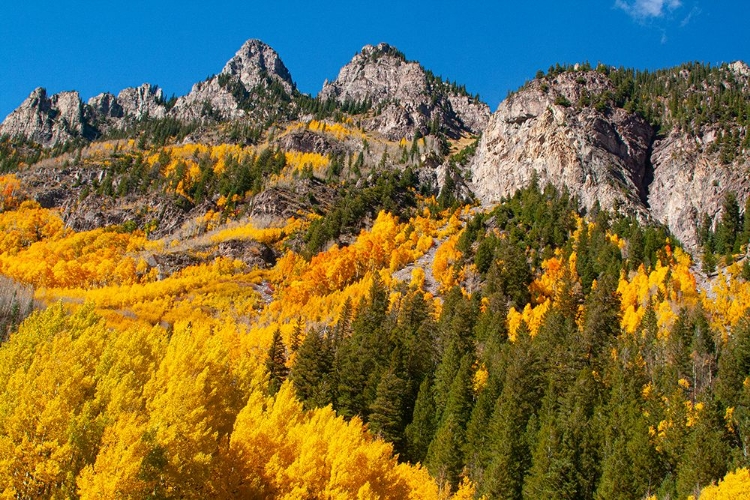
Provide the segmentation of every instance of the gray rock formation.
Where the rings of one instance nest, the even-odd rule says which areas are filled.
[[[449,136],[457,137],[464,133],[476,134],[481,132],[487,122],[490,112],[487,105],[463,93],[456,87],[447,84],[424,70],[418,63],[407,61],[401,53],[389,45],[382,43],[376,46],[367,45],[342,69],[334,82],[326,82],[318,97],[323,100],[333,99],[341,103],[350,102],[356,103],[369,102],[379,111],[364,121],[364,127],[381,133],[390,139],[398,140],[404,137],[411,139],[418,130],[423,136],[428,133],[431,123],[437,120]]]
[[[259,85],[264,85],[267,77],[276,81],[290,94],[294,91],[295,87],[289,72],[277,53],[268,45],[256,39],[252,39],[245,42],[232,59],[228,61],[220,74],[237,76],[246,88],[250,90]]]
[[[91,120],[101,119],[106,120],[113,119],[115,120],[124,117],[124,110],[114,95],[110,93],[103,93],[89,99],[87,103],[88,109],[87,118]]]
[[[728,65],[731,71],[737,76],[744,77],[745,84],[750,78],[750,67],[745,62],[741,61],[736,61]]]
[[[245,116],[255,100],[258,89],[267,89],[271,82],[276,82],[290,95],[296,90],[289,72],[276,52],[269,46],[258,40],[248,40],[226,64],[220,74],[195,84],[189,94],[178,99],[170,113],[178,119],[189,121],[209,117],[221,119],[237,119]]]
[[[157,119],[166,117],[166,107],[164,103],[163,92],[159,87],[145,82],[142,86],[127,88],[121,91],[116,98],[112,93],[103,93],[91,98],[85,106],[85,117],[87,122],[99,135],[114,129],[123,129],[138,120],[149,118]]]
[[[166,114],[162,91],[157,87],[146,83],[139,87],[125,89],[116,97],[110,93],[103,93],[93,97],[84,105],[77,92],[64,92],[48,97],[45,89],[37,88],[16,110],[12,112],[0,126],[0,134],[24,138],[48,147],[74,139],[81,138],[91,140],[112,129],[123,128],[134,121],[148,117],[153,118],[163,118]]]
[[[723,165],[716,154],[706,153],[706,146],[715,140],[716,133],[706,131],[703,135],[703,139],[695,139],[674,131],[669,135],[654,144],[652,160],[654,167],[654,179],[650,186],[648,200],[653,217],[668,226],[672,232],[691,250],[695,250],[698,244],[696,231],[704,214],[708,214],[715,222],[719,219],[723,200],[728,191],[734,192],[742,206],[750,191],[750,179],[746,174],[750,169],[750,162],[746,159],[735,164]]]
[[[238,99],[225,87],[220,85],[218,75],[207,80],[194,84],[190,92],[186,95],[179,98],[169,114],[180,120],[187,121],[198,120],[207,117],[213,117],[225,119],[234,119],[242,117],[245,113],[240,107]]]
[[[721,130],[739,126],[726,119],[681,126],[678,120],[671,120],[671,107],[663,106],[663,123],[675,123],[674,128],[657,138],[651,126],[638,116],[615,106],[612,100],[604,112],[585,104],[590,96],[614,95],[616,90],[608,77],[599,72],[578,72],[559,73],[551,82],[548,78],[533,81],[502,103],[491,119],[471,164],[473,189],[483,203],[491,204],[527,185],[535,173],[541,184],[549,182],[578,196],[583,206],[590,209],[597,201],[605,208],[614,208],[643,217],[650,217],[668,226],[672,233],[690,250],[697,250],[697,228],[704,214],[708,214],[715,222],[720,218],[721,206],[727,192],[735,192],[742,207],[750,192],[748,150],[725,165],[719,152],[723,146],[717,142]],[[727,66],[735,89],[747,90],[750,83],[750,69],[745,63],[737,62]],[[705,85],[698,85],[688,90],[703,99],[707,90]],[[666,78],[690,78],[688,70],[681,70]]]
[[[131,119],[138,120],[145,118],[163,118],[166,114],[166,108],[164,104],[164,97],[162,89],[157,86],[153,86],[145,82],[142,86],[123,89],[118,95],[117,101],[124,111],[124,115]]]
[[[84,107],[77,92],[64,92],[48,97],[45,89],[37,87],[25,101],[4,120],[0,126],[0,136],[22,137],[45,146],[50,146],[76,138],[89,136],[89,131],[84,120]]]
[[[654,131],[642,118],[620,109],[604,113],[589,107],[577,108],[569,104],[578,102],[584,92],[600,93],[615,90],[607,77],[595,72],[563,73],[550,86],[537,79],[503,102],[489,121],[471,165],[473,190],[484,204],[496,202],[523,187],[536,175],[541,185],[551,183],[559,189],[565,188],[578,197],[584,207],[591,208],[598,201],[603,208],[619,207],[630,213],[645,215],[643,180],[647,173],[648,153]]]

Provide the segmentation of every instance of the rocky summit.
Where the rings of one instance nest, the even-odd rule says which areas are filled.
[[[366,121],[365,127],[396,140],[406,137],[410,139],[417,133],[427,136],[431,126],[438,126],[451,137],[457,137],[464,133],[479,134],[486,124],[489,114],[489,107],[458,86],[447,83],[422,67],[419,63],[407,61],[401,52],[387,44],[382,43],[375,46],[367,45],[349,63],[343,67],[334,81],[325,83],[319,95],[322,100],[333,99],[340,103],[363,103],[380,109],[376,116]]]
[[[21,105],[8,116],[0,126],[0,135],[6,135],[16,137],[21,137],[45,146],[49,146],[69,140],[75,137],[86,136],[87,132],[84,119],[84,109],[79,94],[75,92],[63,92],[48,97],[46,90],[42,88],[36,88]]]
[[[277,53],[269,46],[258,40],[248,40],[225,65],[220,73],[202,82],[196,83],[189,94],[178,99],[170,115],[182,120],[193,120],[213,116],[222,119],[235,119],[244,117],[257,103],[257,96],[274,84],[278,85],[287,96],[292,94],[297,90],[288,70]]]

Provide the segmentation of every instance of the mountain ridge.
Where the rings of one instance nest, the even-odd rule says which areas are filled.
[[[167,139],[179,129],[183,142],[224,141],[227,127],[241,140],[253,142],[273,128],[296,121],[308,122],[314,118],[349,120],[366,133],[376,133],[386,141],[412,141],[411,154],[402,143],[402,158],[413,157],[418,138],[433,137],[437,155],[424,155],[418,164],[433,166],[421,170],[428,189],[439,193],[446,184],[465,187],[459,196],[468,199],[474,195],[485,205],[496,203],[535,179],[572,192],[587,211],[599,206],[663,223],[693,251],[698,245],[697,229],[706,213],[715,225],[720,215],[722,199],[730,192],[737,194],[741,203],[750,195],[750,183],[743,174],[748,167],[750,109],[741,102],[750,92],[750,68],[741,60],[715,68],[694,63],[651,73],[585,64],[567,67],[556,65],[513,92],[491,114],[488,106],[457,84],[442,80],[386,43],[364,46],[314,98],[300,93],[279,54],[260,40],[252,39],[244,43],[218,74],[195,84],[188,94],[167,102],[160,87],[148,84],[95,96],[84,103],[76,91],[49,95],[39,87],[0,124],[0,136],[17,137],[51,148],[70,141],[89,142],[101,137],[138,137],[142,124],[165,122]],[[475,152],[456,166],[448,156],[450,144],[469,136],[481,136]],[[288,136],[278,147],[307,150],[328,141],[311,132]],[[361,146],[335,147],[328,143],[323,149],[351,155],[357,153]],[[381,151],[381,164],[388,155],[388,147]]]

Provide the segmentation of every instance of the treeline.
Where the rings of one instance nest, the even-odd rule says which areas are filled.
[[[200,125],[196,122],[183,122],[171,117],[163,118],[146,118],[135,121],[128,126],[122,129],[112,129],[99,139],[106,140],[111,140],[133,138],[140,149],[155,148],[162,147],[169,143],[182,141],[186,137],[197,130]]]

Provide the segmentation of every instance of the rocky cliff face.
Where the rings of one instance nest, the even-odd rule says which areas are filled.
[[[238,99],[233,96],[229,90],[219,85],[218,77],[214,76],[208,80],[196,83],[188,94],[178,99],[170,114],[183,121],[191,121],[214,116],[226,119],[237,119],[245,114],[239,107]]]
[[[170,114],[178,119],[188,121],[209,117],[221,119],[236,119],[245,116],[257,103],[259,93],[267,89],[274,83],[279,85],[290,96],[296,89],[289,72],[277,53],[269,46],[258,40],[248,40],[226,64],[219,75],[214,76],[205,81],[196,83],[189,94],[178,99]]]
[[[744,129],[731,119],[704,118],[699,122],[679,116],[686,108],[687,95],[676,96],[674,104],[653,100],[651,109],[661,112],[661,122],[671,124],[659,133],[641,117],[616,105],[615,98],[619,90],[605,72],[583,71],[567,71],[555,76],[534,80],[502,103],[488,124],[471,165],[473,190],[484,204],[491,204],[527,185],[535,174],[542,185],[549,182],[578,196],[583,207],[590,208],[598,201],[603,208],[613,208],[645,218],[652,218],[668,226],[674,235],[693,251],[697,248],[697,226],[704,213],[716,220],[719,216],[723,199],[728,191],[736,193],[742,206],[750,191],[750,182],[746,174],[750,165],[745,154],[722,159],[719,149],[726,147],[727,139],[721,140],[721,130],[729,130],[733,141],[739,144]],[[728,73],[722,76],[732,80],[732,91],[747,92],[750,70],[743,62],[727,65]],[[687,94],[698,96],[697,102],[710,102],[707,85],[688,83]],[[690,82],[694,79],[686,69],[668,76]]]
[[[0,126],[0,135],[6,135],[14,137],[22,137],[46,146],[51,146],[57,143],[80,137],[86,137],[88,133],[84,118],[84,107],[77,92],[64,92],[48,97],[45,89],[37,87],[21,105],[8,116]]]
[[[552,84],[537,80],[503,102],[491,119],[484,133],[471,166],[474,191],[484,204],[493,203],[523,187],[536,175],[541,184],[551,183],[560,189],[566,188],[580,199],[583,206],[591,209],[597,201],[605,208],[620,207],[631,213],[644,214],[643,180],[647,174],[648,153],[654,131],[643,119],[619,108],[605,113],[590,107],[577,108],[571,103],[577,103],[585,92],[602,92],[614,90],[610,81],[596,72],[560,74]]]
[[[727,192],[735,192],[742,207],[750,192],[750,179],[746,174],[750,170],[749,149],[745,148],[745,154],[730,161],[722,161],[720,150],[726,145],[719,145],[722,127],[710,121],[690,132],[673,129],[664,137],[655,142],[651,159],[654,169],[653,182],[650,186],[648,200],[653,217],[670,227],[673,233],[691,249],[697,248],[696,230],[701,221],[702,214],[708,214],[715,222],[720,218],[722,203]],[[750,67],[741,60],[727,65],[727,78],[734,81],[733,85],[726,85],[731,90],[738,90],[746,95],[750,90]],[[735,128],[735,136],[743,127],[746,137],[748,132],[745,127],[738,126],[728,119],[731,128]]]
[[[490,114],[486,105],[426,72],[418,63],[407,61],[403,55],[391,46],[382,43],[376,46],[367,45],[345,66],[341,69],[335,81],[325,83],[319,97],[323,100],[333,99],[341,103],[348,102],[358,103],[369,102],[377,111],[374,116],[365,120],[364,128],[377,131],[391,139],[412,138],[417,131],[423,135],[428,133],[431,123],[437,121],[449,136],[457,137],[464,133],[480,134]]]
[[[162,88],[145,82],[142,86],[126,88],[115,97],[112,93],[103,93],[93,97],[84,105],[86,121],[99,135],[113,129],[123,129],[135,121],[150,118],[158,119],[166,116],[166,109]]]
[[[654,166],[654,178],[649,190],[648,200],[652,216],[669,227],[672,232],[690,249],[696,249],[698,244],[696,232],[703,214],[707,214],[716,222],[720,217],[721,207],[726,193],[730,191],[736,194],[742,207],[750,192],[750,180],[746,174],[750,169],[750,163],[746,159],[727,165],[722,164],[717,155],[706,152],[705,146],[712,143],[716,137],[715,133],[706,132],[701,142],[672,130],[668,136],[656,142],[653,149],[652,161]]]

